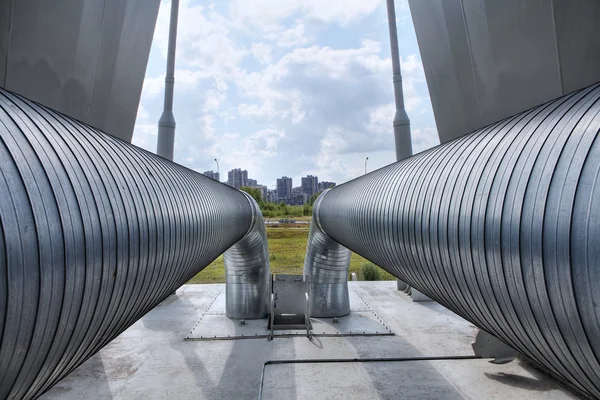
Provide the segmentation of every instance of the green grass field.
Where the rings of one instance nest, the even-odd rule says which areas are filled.
[[[267,227],[267,234],[269,245],[271,273],[302,274],[308,238],[309,228],[308,224],[304,225],[283,224],[277,227]],[[224,283],[225,281],[223,256],[220,256],[202,271],[193,277],[188,283]],[[349,273],[356,272],[359,278],[362,279],[360,272],[362,265],[367,262],[365,259],[357,254],[353,253],[350,264]],[[392,280],[396,279],[392,275],[381,269],[381,280]]]

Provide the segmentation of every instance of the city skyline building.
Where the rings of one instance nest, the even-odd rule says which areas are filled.
[[[318,193],[318,177],[316,176],[309,175],[301,178],[301,183],[302,193],[309,195],[309,198]]]
[[[227,184],[239,190],[242,186],[247,186],[248,174],[247,170],[241,170],[241,168],[236,168],[228,171],[228,179]]]
[[[210,178],[215,180],[220,181],[220,174],[217,172],[215,172],[211,170],[210,171],[206,171],[202,173],[204,175]]]
[[[278,199],[277,192],[278,191],[269,189],[267,191],[267,201],[273,203],[278,203]]]
[[[257,180],[248,177],[248,171],[240,168],[234,168],[228,172],[227,184],[232,187],[240,189],[244,186],[259,190],[264,201],[275,203],[283,202],[289,205],[302,205],[308,202],[314,195],[332,187],[336,186],[336,182],[325,181],[319,182],[318,176],[308,175],[301,178],[301,185],[293,187],[293,178],[285,176],[276,179],[276,184],[274,189],[269,189],[268,185],[261,185]],[[211,170],[203,172],[203,174],[216,180],[220,180],[219,173]]]
[[[321,192],[328,189],[332,188],[336,186],[336,183],[334,182],[323,181],[318,183],[318,192]]]
[[[277,196],[279,200],[280,201],[281,201],[288,197],[292,194],[292,178],[285,176],[281,177],[283,178],[278,178],[277,181]]]

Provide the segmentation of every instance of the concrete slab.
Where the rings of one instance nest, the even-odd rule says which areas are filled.
[[[436,303],[413,303],[409,297],[396,289],[396,282],[359,282],[350,282],[350,291],[356,291],[396,335],[386,336],[316,337],[311,341],[303,337],[280,338],[269,342],[265,339],[248,340],[192,341],[184,340],[190,329],[218,300],[219,293],[224,292],[224,285],[185,285],[56,385],[41,399],[195,399],[257,399],[262,365],[269,360],[436,356],[473,355],[471,346],[476,330],[471,324]],[[436,397],[451,386],[464,398],[511,398],[544,399],[549,398],[564,399],[573,397],[554,382],[518,361],[503,365],[493,365],[484,360],[460,361],[460,363],[434,362],[405,371],[406,366],[391,367],[356,364],[350,368],[315,367],[312,373],[334,388],[338,381],[359,383],[372,382],[362,392],[365,398],[383,398],[384,394],[395,389],[397,399],[409,380],[421,384],[423,396]],[[280,398],[304,398],[306,371],[297,376],[285,371],[289,388]],[[335,398],[337,392],[310,392],[312,399]],[[266,376],[272,380],[279,370],[270,370]],[[269,390],[284,390],[267,382]]]
[[[516,400],[537,398],[552,399],[565,399],[565,393],[559,386],[534,370],[525,368],[517,363],[501,368],[484,360],[445,360],[440,361],[368,362],[329,363],[325,364],[275,364],[266,366],[261,399],[266,400],[291,399],[313,399],[318,398],[351,400],[376,399],[460,399],[467,398],[509,400]],[[479,374],[470,373],[474,367],[483,372]],[[472,389],[476,387],[480,389],[475,397]]]

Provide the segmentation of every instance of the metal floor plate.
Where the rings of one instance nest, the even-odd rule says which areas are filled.
[[[372,309],[359,293],[358,291],[354,290],[349,290],[349,300],[350,304],[351,312],[371,311]]]
[[[244,325],[241,325],[239,320],[231,320],[225,316],[225,296],[224,292],[219,292],[203,313],[202,319],[195,324],[185,340],[226,340],[241,339],[264,338],[268,337],[267,319],[255,320],[246,320]],[[383,335],[393,335],[393,333],[356,290],[349,290],[351,313],[347,316],[337,318],[336,323],[333,318],[311,318],[314,336],[360,336]],[[274,332],[274,337],[306,336],[306,330],[279,330]]]
[[[184,340],[226,340],[241,339],[264,338],[268,337],[267,319],[253,320],[246,320],[243,326],[239,320],[231,320],[223,314],[205,314],[201,320],[197,322],[188,335]],[[394,334],[373,311],[363,311],[361,312],[352,312],[346,316],[337,318],[337,322],[332,318],[312,318],[313,336],[359,336],[392,335]],[[278,330],[274,332],[274,337],[306,336],[306,330]]]

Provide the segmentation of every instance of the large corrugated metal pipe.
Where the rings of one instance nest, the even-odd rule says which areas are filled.
[[[319,225],[329,238],[370,260],[438,302],[500,339],[588,396],[600,397],[600,134],[600,88],[596,85],[537,107],[334,188],[325,195],[319,207]]]
[[[309,284],[309,296],[311,315],[315,317],[336,317],[346,315],[350,313],[348,286],[348,272],[351,255],[351,251],[332,239],[322,231],[319,219],[320,205],[328,191],[324,191],[316,200],[313,207],[313,219],[310,227],[307,251],[304,264],[304,274]]]
[[[243,193],[101,132],[84,124],[6,91],[0,90],[0,333],[0,398],[27,399],[37,397],[104,346],[235,243],[252,233],[257,220],[256,208]]]

